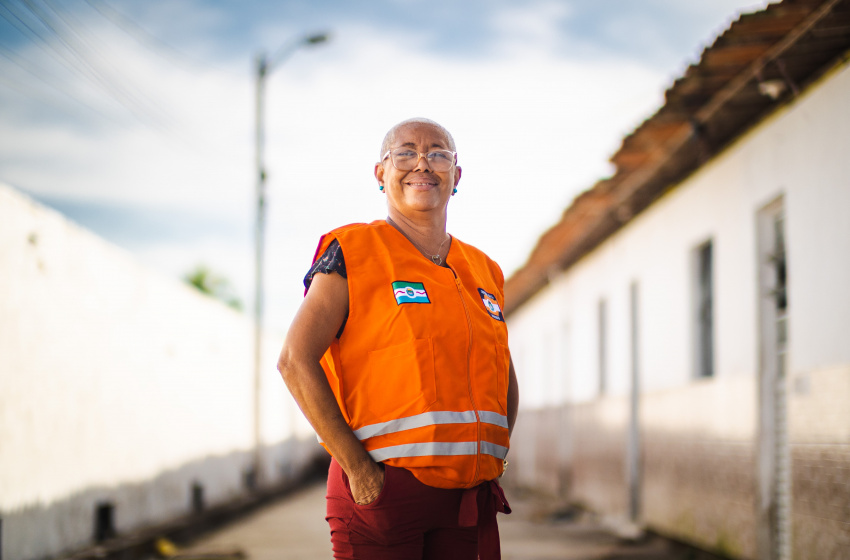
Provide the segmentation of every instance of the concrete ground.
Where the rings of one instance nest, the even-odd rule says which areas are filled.
[[[508,497],[513,509],[512,515],[499,515],[503,560],[520,560],[578,559],[589,560],[707,560],[714,557],[653,536],[627,541],[614,536],[613,528],[586,514],[559,508],[557,503],[538,495],[508,491]],[[212,559],[245,558],[252,560],[304,560],[327,559],[332,557],[327,524],[324,520],[324,483],[317,483],[291,494],[277,502],[195,542],[191,546],[177,550],[179,557]]]

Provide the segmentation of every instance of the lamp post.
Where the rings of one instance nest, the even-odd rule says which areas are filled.
[[[327,41],[329,37],[324,33],[305,36],[286,44],[270,57],[263,51],[257,56],[255,69],[256,85],[255,115],[256,135],[256,194],[257,210],[255,228],[255,292],[254,325],[254,363],[253,426],[254,444],[252,472],[248,480],[249,486],[256,488],[260,486],[262,478],[261,435],[261,380],[262,358],[263,283],[266,206],[265,208],[266,175],[264,161],[264,143],[265,137],[264,114],[265,90],[266,80],[270,73],[299,48],[319,44]]]

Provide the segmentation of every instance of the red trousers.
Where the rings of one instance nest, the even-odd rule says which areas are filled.
[[[332,459],[328,479],[326,519],[330,526],[334,557],[339,560],[477,560],[481,541],[481,560],[499,559],[498,531],[495,519],[496,511],[511,513],[502,491],[495,482],[488,482],[470,490],[433,488],[421,483],[406,469],[386,466],[384,485],[377,499],[368,505],[357,505],[353,500],[347,476],[336,461]]]

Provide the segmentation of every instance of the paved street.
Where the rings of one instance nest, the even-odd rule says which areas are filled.
[[[514,513],[508,516],[499,515],[504,560],[596,559],[615,560],[693,560],[713,557],[687,550],[656,537],[645,539],[638,543],[628,543],[617,538],[599,522],[585,515],[578,518],[557,514],[557,504],[537,496],[512,492],[509,496]],[[180,551],[182,555],[205,555],[234,556],[240,552],[250,560],[310,560],[331,558],[328,530],[324,517],[324,483],[317,483],[297,492],[194,543],[192,547]]]

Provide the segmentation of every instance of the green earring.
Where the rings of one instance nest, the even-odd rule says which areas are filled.
[[[379,190],[382,191],[384,190],[384,185],[379,185]]]

